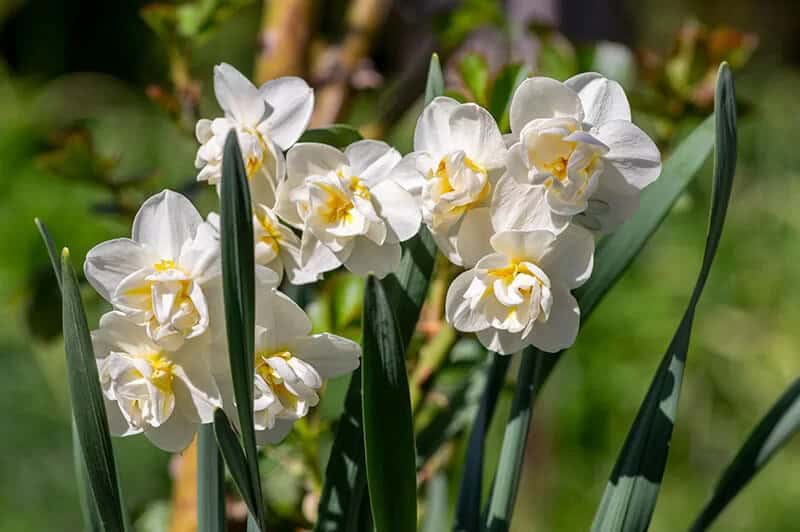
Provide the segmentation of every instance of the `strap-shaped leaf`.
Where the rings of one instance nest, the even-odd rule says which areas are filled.
[[[222,455],[234,482],[248,508],[251,516],[258,514],[261,501],[257,496],[252,486],[250,474],[250,466],[240,444],[237,436],[227,416],[222,409],[216,409],[214,413],[213,429],[218,448]]]
[[[511,64],[503,68],[497,75],[494,81],[489,98],[488,109],[497,122],[500,129],[503,133],[509,131],[509,113],[511,101],[514,93],[516,89],[526,78],[530,76],[530,72],[526,66],[518,64]]]
[[[312,142],[325,144],[339,148],[343,148],[353,143],[362,139],[362,135],[354,128],[345,124],[334,124],[327,127],[307,130],[301,136],[298,142]]]
[[[781,396],[757,425],[727,468],[718,483],[710,500],[691,527],[691,532],[700,532],[706,530],[723,510],[782,447],[793,437],[800,427],[800,379],[797,379]]]
[[[425,514],[421,529],[422,532],[441,532],[447,529],[448,505],[448,487],[446,474],[442,472],[437,472],[428,483],[425,504]]]
[[[489,353],[492,360],[487,370],[486,386],[481,397],[480,405],[471,431],[464,463],[464,472],[461,483],[456,511],[454,531],[476,532],[480,530],[481,516],[481,502],[484,456],[484,444],[494,413],[499,395],[503,385],[511,356]]]
[[[96,509],[104,531],[112,532],[125,530],[124,517],[108,423],[90,334],[75,272],[71,265],[67,248],[62,253],[60,270],[62,290],[63,328],[70,396],[74,420],[84,464],[86,477],[91,490],[91,498],[95,502],[86,504],[87,509]],[[77,474],[82,475],[84,471],[79,468]]]
[[[223,532],[225,528],[224,466],[217,444],[213,424],[204,424],[199,427],[197,445],[197,506],[198,532]]]
[[[408,532],[416,529],[416,473],[414,439],[410,399],[405,363],[405,349],[388,299],[380,282],[371,275],[367,281],[365,294],[362,368],[363,420],[367,482],[374,524],[376,532]]]
[[[264,519],[256,443],[253,424],[254,348],[254,280],[255,272],[251,202],[247,177],[235,131],[231,130],[226,139],[223,157],[220,214],[223,293],[225,320],[230,364],[244,454],[247,459],[252,494],[257,504],[250,509],[256,511],[254,517],[263,529]]]
[[[736,115],[733,82],[729,67],[723,63],[718,74],[715,105],[716,140],[713,190],[710,220],[702,266],[687,308],[675,334],[659,366],[618,458],[594,521],[592,531],[627,531],[636,532],[646,530],[650,523],[666,465],[671,437],[674,428],[695,309],[707,279],[719,243],[731,192],[736,160]]]
[[[444,79],[438,55],[439,54],[433,53],[429,65],[424,101],[425,105],[429,104],[435,97],[440,96],[444,94]]]

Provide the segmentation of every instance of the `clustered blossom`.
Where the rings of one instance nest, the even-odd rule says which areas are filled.
[[[320,143],[297,143],[309,122],[314,103],[313,91],[301,78],[281,77],[258,88],[228,64],[214,69],[214,91],[225,116],[197,122],[197,179],[219,187],[225,138],[232,129],[237,135],[251,192],[256,284],[253,422],[259,444],[276,443],[318,402],[324,379],[351,372],[359,365],[360,347],[352,341],[329,334],[311,334],[311,323],[304,310],[277,289],[283,279],[293,284],[312,283],[341,266],[358,275],[384,277],[398,269],[402,242],[414,237],[424,223],[444,256],[464,269],[447,290],[445,318],[460,332],[473,332],[488,349],[508,355],[530,345],[551,353],[571,346],[577,335],[581,313],[571,291],[586,282],[592,273],[595,239],[614,230],[637,211],[640,191],[660,176],[660,151],[633,122],[622,86],[595,73],[581,74],[563,82],[541,77],[527,78],[514,93],[510,108],[511,133],[503,136],[491,114],[478,105],[440,96],[425,107],[415,127],[413,152],[404,156],[383,141],[361,140],[341,150]],[[214,211],[205,220],[186,197],[167,189],[145,201],[133,222],[132,236],[101,243],[88,253],[84,267],[87,280],[114,309],[103,316],[92,338],[112,433],[121,436],[142,433],[162,449],[177,451],[189,444],[199,424],[211,422],[214,409],[223,408],[236,420],[222,304],[219,217]]]

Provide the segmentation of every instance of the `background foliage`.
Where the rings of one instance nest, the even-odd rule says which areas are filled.
[[[740,157],[725,237],[697,313],[672,450],[651,530],[686,529],[747,434],[798,373],[797,286],[800,223],[795,210],[800,153],[793,145],[800,132],[793,111],[799,86],[797,21],[786,2],[680,0],[676,3],[563,1],[560,13],[551,2],[468,0],[461,2],[399,2],[387,12],[391,20],[373,39],[371,61],[361,61],[344,82],[350,97],[338,116],[371,135],[385,135],[406,152],[419,108],[430,50],[442,51],[447,89],[489,105],[515,72],[497,72],[509,58],[526,62],[532,71],[561,78],[594,67],[627,84],[635,117],[667,150],[710,111],[716,63],[727,58],[736,69],[740,106]],[[256,0],[206,1],[170,4],[1,0],[0,9],[0,307],[0,410],[4,427],[0,441],[0,472],[11,481],[0,484],[0,531],[79,530],[80,513],[72,464],[68,393],[60,333],[61,315],[48,259],[31,222],[35,215],[46,221],[57,243],[69,242],[75,265],[95,242],[128,233],[131,215],[145,195],[166,186],[187,192],[206,210],[216,203],[212,190],[194,185],[192,119],[217,113],[209,83],[213,64],[225,60],[248,72],[261,68],[257,35],[266,6]],[[701,257],[710,184],[708,167],[585,327],[575,348],[563,359],[537,405],[512,530],[585,530],[591,521],[622,442],[687,300]],[[303,525],[315,501],[332,430],[344,399],[347,379],[330,385],[318,415],[299,425],[297,433],[262,460],[261,473],[275,531]],[[182,530],[180,479],[186,467],[137,437],[113,441],[127,508],[138,531]],[[800,485],[800,447],[789,445],[720,518],[717,530],[794,530]],[[462,339],[450,355],[455,365],[436,373],[437,361],[420,352],[411,375],[416,424],[424,428],[475,360],[474,345]],[[363,283],[339,273],[319,287],[309,308],[317,329],[359,336]],[[345,0],[319,1],[313,50],[322,49],[348,32]],[[495,463],[513,389],[514,360],[488,435],[487,462]],[[426,470],[430,502],[458,488],[457,474],[443,476],[435,459]],[[337,86],[325,77],[324,51],[300,57],[301,66],[316,85]],[[463,433],[436,455],[458,472],[467,441]],[[458,338],[435,322],[423,322],[423,333],[448,349]],[[105,307],[85,289],[90,325]],[[417,446],[434,448],[430,434],[422,430]],[[518,25],[533,5],[532,29]],[[241,504],[232,497],[228,513],[243,515]],[[465,419],[456,419],[447,428],[455,433]],[[474,407],[476,398],[466,390],[463,400]]]

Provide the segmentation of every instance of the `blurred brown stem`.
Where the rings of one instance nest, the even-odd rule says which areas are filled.
[[[259,36],[260,48],[255,65],[255,79],[259,85],[267,81],[284,75],[305,75],[306,53],[311,31],[312,0],[265,0],[263,12],[261,32]]]
[[[197,499],[196,495],[197,479],[197,440],[195,439],[182,455],[173,457],[175,469],[172,498],[172,510],[169,529],[170,532],[195,532],[197,528]]]

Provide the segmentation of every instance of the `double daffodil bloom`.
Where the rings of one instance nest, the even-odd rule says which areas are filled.
[[[145,327],[148,336],[158,345],[169,350],[176,350],[186,340],[202,336],[209,327],[208,304],[203,288],[219,276],[219,246],[212,227],[203,221],[199,213],[187,198],[168,189],[144,201],[134,220],[131,239],[121,238],[102,243],[89,250],[84,266],[86,278],[102,297],[134,322]]]

